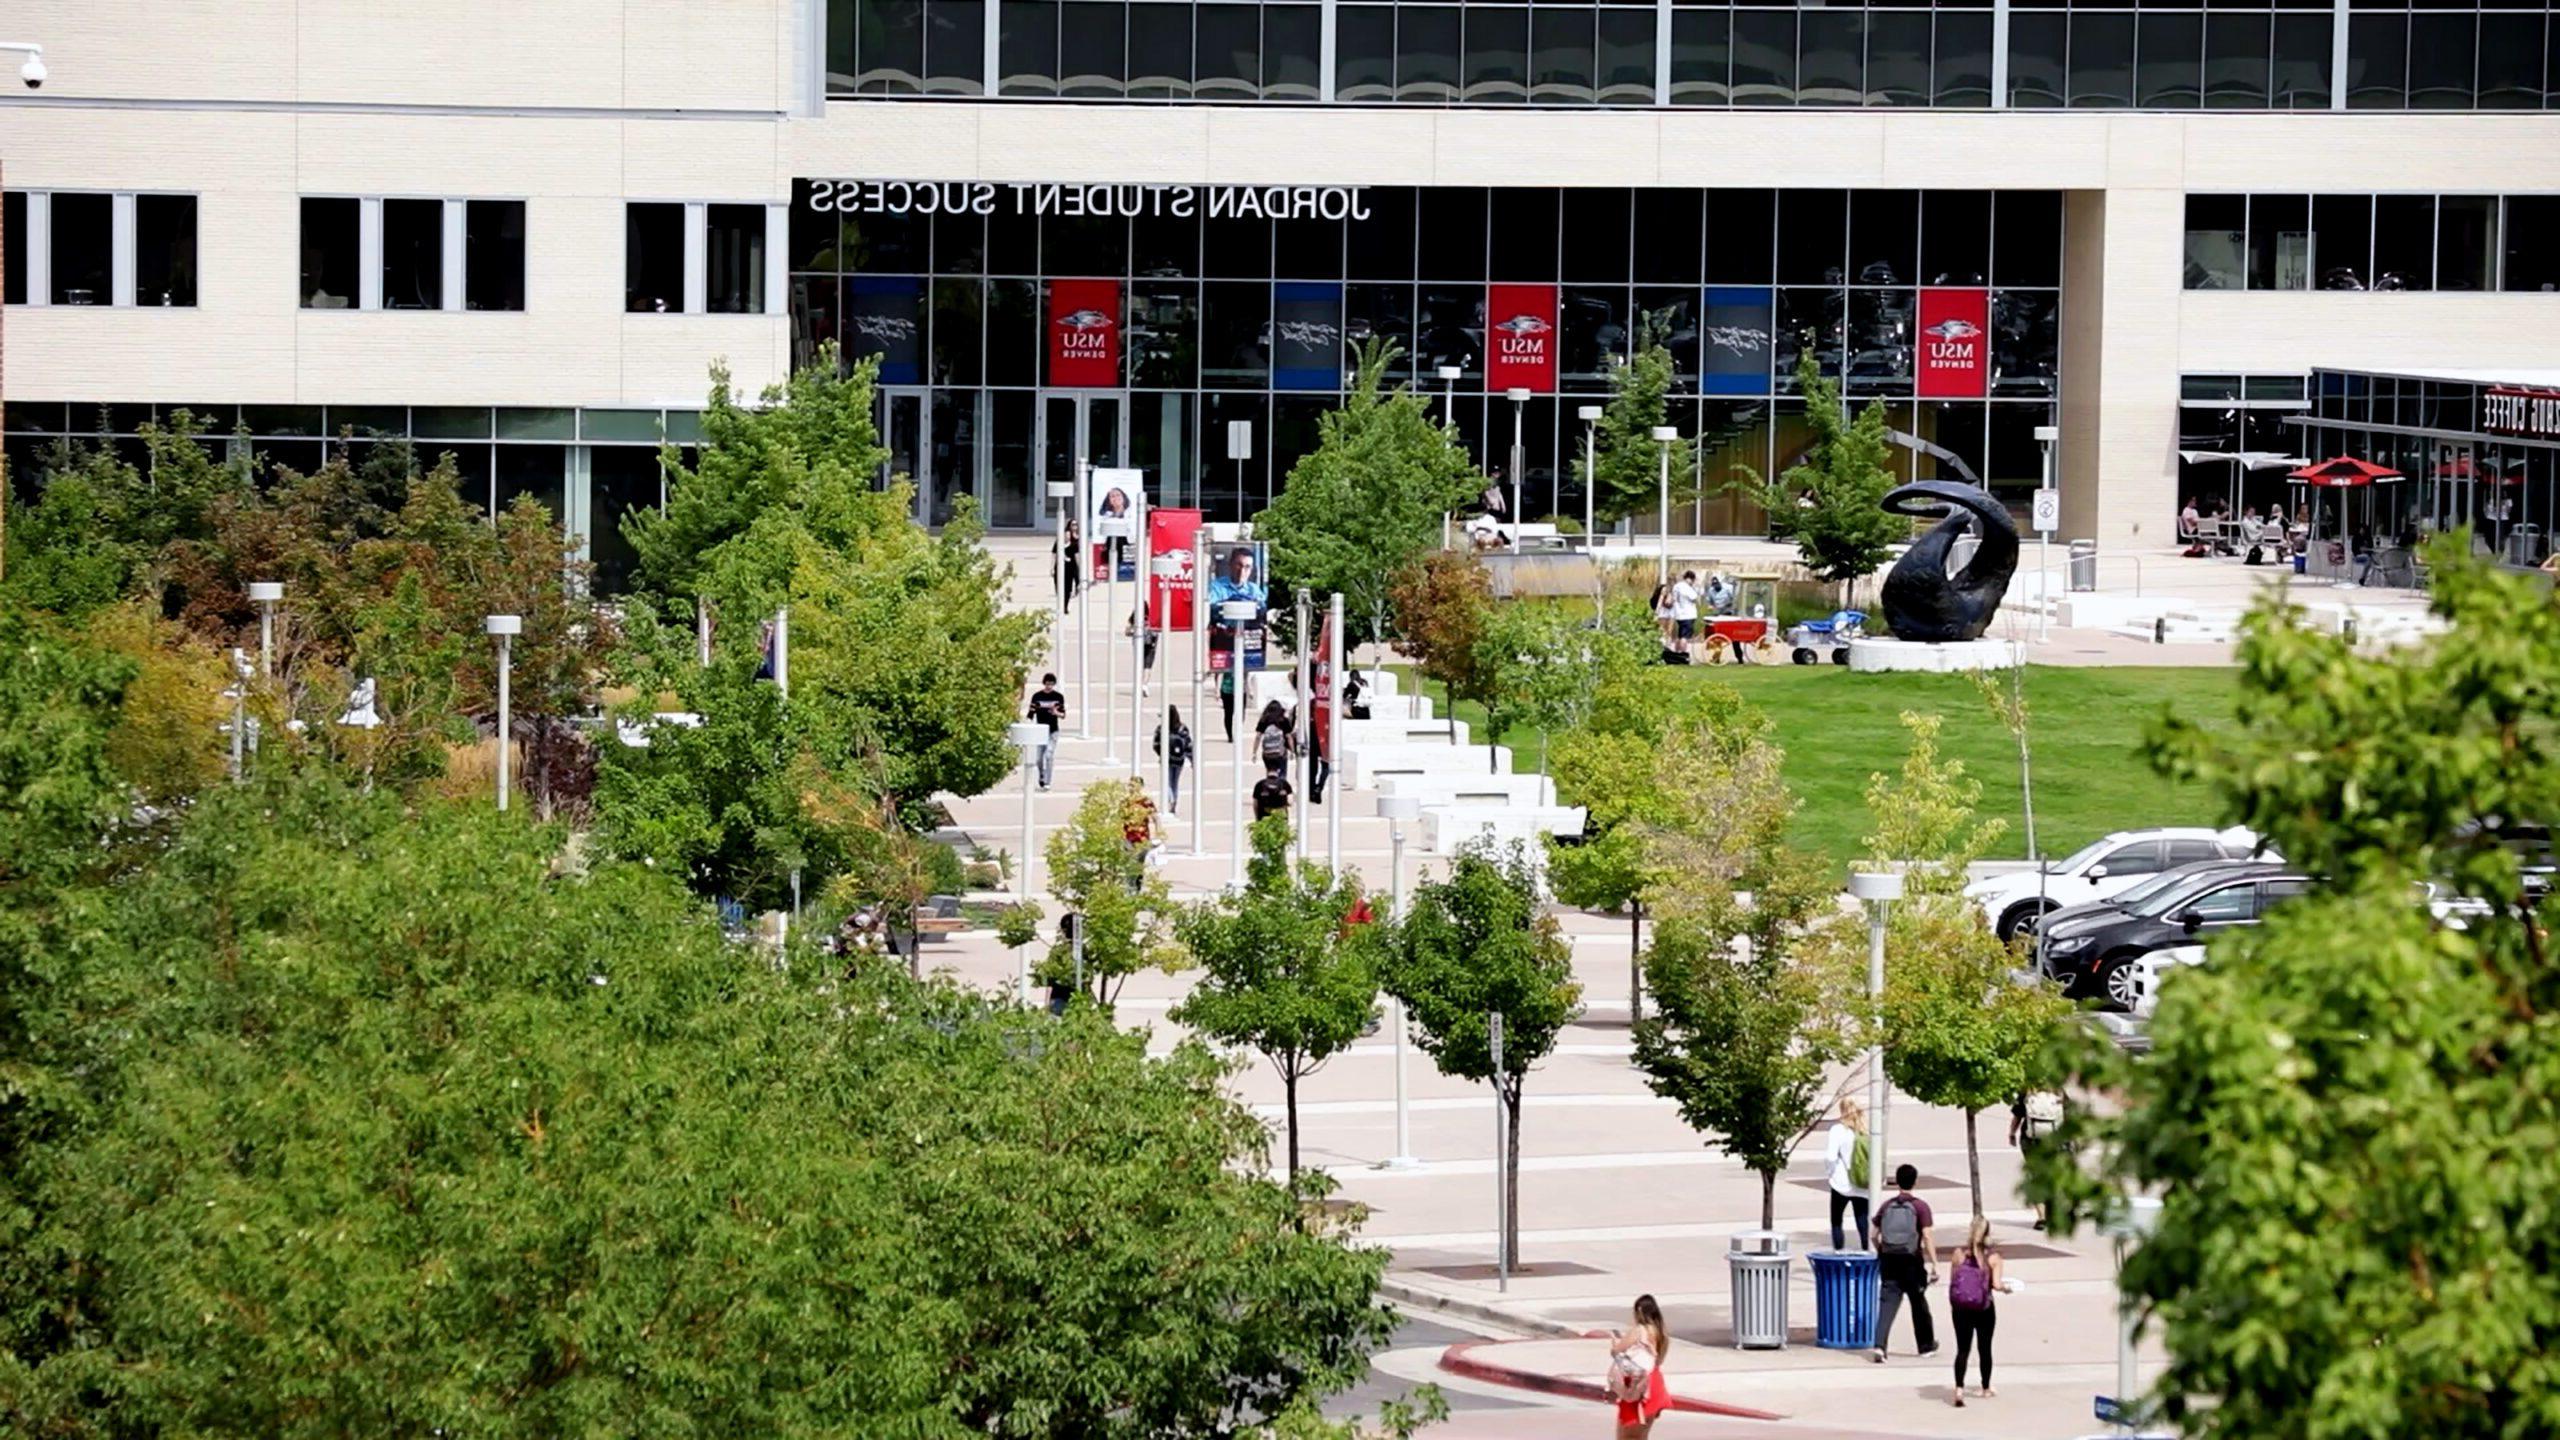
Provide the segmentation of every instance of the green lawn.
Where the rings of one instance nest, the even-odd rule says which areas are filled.
[[[1905,748],[1899,714],[1907,709],[1943,715],[1942,747],[1984,785],[1983,810],[2010,822],[1994,857],[2024,855],[2016,748],[1967,677],[1959,675],[1859,675],[1831,666],[1768,665],[1653,669],[1654,682],[1690,691],[1705,683],[1730,683],[1770,716],[1787,755],[1786,776],[1802,802],[1795,828],[1799,842],[1845,861],[1859,854],[1866,823],[1863,790],[1871,774],[1899,766]],[[2228,727],[2236,671],[2227,668],[2031,667],[2027,671],[2041,849],[2056,857],[2108,831],[2154,825],[2217,823],[2202,794],[2159,778],[2135,751],[2147,723],[2165,709]],[[1538,736],[1517,729],[1504,737],[1523,772],[1538,767]],[[1467,703],[1457,713],[1481,730],[1481,708]]]

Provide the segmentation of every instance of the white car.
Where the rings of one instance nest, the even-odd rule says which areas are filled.
[[[1985,878],[1968,885],[1963,893],[1978,904],[2003,943],[2032,930],[2043,914],[2062,907],[2107,899],[2165,870],[2200,861],[2256,857],[2258,838],[2246,829],[2217,830],[2198,827],[2167,827],[2111,834],[2038,871],[2030,868]]]
[[[2171,947],[2150,952],[2130,961],[2131,1012],[2137,1019],[2147,1022],[2156,1010],[2161,985],[2166,977],[2185,967],[2201,965],[2206,959],[2206,947],[2201,945]]]

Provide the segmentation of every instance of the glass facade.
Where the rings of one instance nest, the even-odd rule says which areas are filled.
[[[2351,528],[2361,525],[2360,548],[2409,543],[2436,531],[2468,526],[2476,549],[2518,566],[2536,566],[2551,554],[2554,525],[2560,522],[2560,390],[2489,380],[2318,370],[2310,378],[2310,412],[2299,421],[2299,453],[2321,458],[2344,453],[2398,470],[2401,480],[2364,488],[2371,493],[2345,511]]]
[[[2560,196],[2545,195],[2301,194],[2192,194],[2187,197],[2182,282],[2188,290],[2477,291],[2560,293]]]
[[[1994,0],[1774,6],[1644,0],[1640,3],[1413,3],[1204,0],[829,0],[828,90],[834,95],[982,97],[1125,101],[1462,105],[1832,107],[2499,110],[2560,108],[2560,34],[2544,5],[2352,7],[2341,54],[2332,0],[2249,0],[2083,4],[2044,0],[2007,5],[2006,91],[1994,93]]]
[[[1768,473],[1794,459],[1804,434],[1791,376],[1804,347],[1858,399],[1886,401],[1913,473],[1965,475],[2024,491],[2042,463],[2032,435],[2056,395],[2062,242],[2060,197],[2050,192],[1082,186],[804,180],[794,186],[787,254],[794,353],[803,360],[828,340],[879,363],[891,471],[914,479],[929,520],[969,493],[999,527],[1042,523],[1047,483],[1072,479],[1077,458],[1147,470],[1160,503],[1201,506],[1213,520],[1244,519],[1265,506],[1339,399],[1350,346],[1379,336],[1403,347],[1395,377],[1433,395],[1487,469],[1508,471],[1516,431],[1529,513],[1580,514],[1570,470],[1582,436],[1575,409],[1607,395],[1609,366],[1647,331],[1661,335],[1680,372],[1673,424],[1710,439],[1700,490],[1675,527],[1754,534],[1763,518],[1722,489],[1740,465]]]

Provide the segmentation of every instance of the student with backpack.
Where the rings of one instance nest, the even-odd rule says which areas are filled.
[[[1292,723],[1287,713],[1277,700],[1268,701],[1256,722],[1258,752],[1266,770],[1274,774],[1285,771],[1292,738]]]
[[[2013,1147],[2024,1150],[2044,1142],[2059,1128],[2066,1114],[2065,1098],[2058,1091],[2041,1090],[2020,1093],[2013,1100],[2009,1138]],[[2037,1204],[2034,1228],[2040,1231],[2048,1228],[2048,1213],[2045,1206]]]
[[[1257,823],[1275,814],[1287,817],[1294,790],[1286,776],[1284,767],[1268,771],[1252,788],[1253,817]]]
[[[1883,1202],[1874,1217],[1880,1293],[1872,1362],[1881,1363],[1887,1358],[1890,1334],[1899,1305],[1907,1298],[1912,1311],[1912,1325],[1918,1355],[1925,1357],[1937,1352],[1935,1330],[1925,1291],[1933,1281],[1934,1247],[1930,1233],[1934,1218],[1927,1203],[1911,1193],[1919,1177],[1916,1167],[1907,1163],[1897,1166],[1894,1176],[1897,1193]]]
[[[1839,1251],[1846,1249],[1842,1220],[1844,1211],[1852,1212],[1861,1250],[1869,1246],[1869,1176],[1872,1160],[1862,1104],[1853,1096],[1843,1096],[1839,1106],[1839,1116],[1826,1138],[1826,1165],[1832,1250]]]
[[[1154,739],[1155,753],[1167,761],[1167,814],[1179,815],[1179,799],[1183,772],[1193,755],[1193,738],[1175,706],[1168,705],[1166,719],[1157,729]]]
[[[1996,1325],[1996,1294],[2012,1287],[2003,1274],[2003,1261],[1993,1241],[1988,1218],[1977,1214],[1972,1220],[1964,1246],[1960,1247],[1951,1262],[1948,1297],[1956,1337],[1953,1406],[1965,1406],[1964,1374],[1970,1351],[1979,1343],[1979,1398],[1992,1398],[1992,1340]]]
[[[1667,1329],[1661,1309],[1653,1296],[1645,1293],[1634,1301],[1632,1324],[1612,1340],[1606,1387],[1610,1397],[1617,1402],[1615,1435],[1621,1440],[1645,1440],[1670,1400],[1661,1362],[1668,1349]]]

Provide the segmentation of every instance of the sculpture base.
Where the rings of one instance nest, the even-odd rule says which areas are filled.
[[[1960,642],[1916,642],[1884,637],[1861,637],[1848,642],[1848,668],[1857,672],[1904,672],[1939,673],[2006,669],[2020,662],[2022,647],[2018,642],[1986,638]]]

